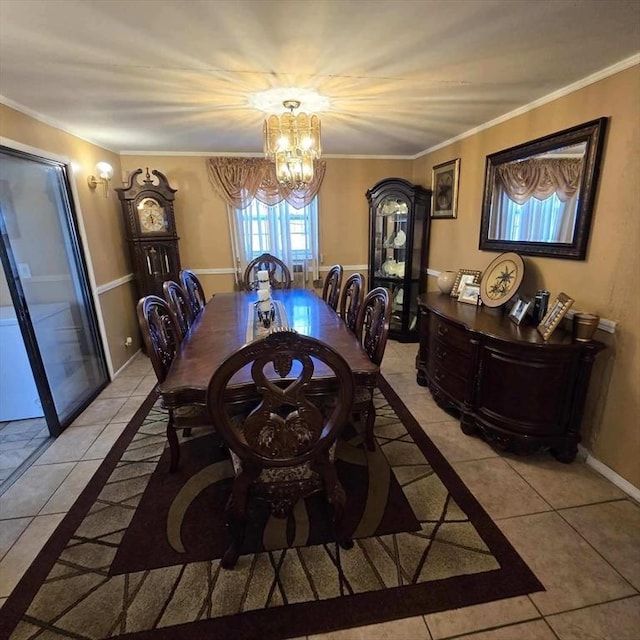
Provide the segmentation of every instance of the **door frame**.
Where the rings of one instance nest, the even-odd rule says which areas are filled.
[[[102,309],[96,285],[92,259],[88,243],[76,187],[72,161],[67,157],[44,151],[0,136],[0,145],[10,150],[33,157],[34,161],[52,162],[62,166],[64,177],[64,189],[72,210],[65,216],[72,226],[71,234],[76,236],[76,244],[79,254],[73,258],[74,263],[79,257],[80,279],[86,283],[87,295],[95,321],[95,333],[100,354],[106,366],[107,380],[96,392],[91,402],[114,377],[113,364],[110,356]],[[8,286],[37,388],[41,397],[43,412],[51,435],[58,436],[63,430],[56,410],[36,336],[32,326],[17,270],[17,266],[12,256],[2,247],[0,257],[7,280],[18,280]],[[71,413],[69,423],[73,421],[87,406]]]
[[[76,180],[73,161],[67,156],[53,153],[49,151],[21,143],[5,137],[0,136],[0,145],[49,160],[59,162],[66,165],[67,175],[69,179],[70,195],[74,209],[81,249],[84,255],[90,293],[95,310],[98,324],[98,330],[110,380],[114,379],[114,368],[109,349],[105,324],[93,267],[93,260],[91,254],[76,186]]]

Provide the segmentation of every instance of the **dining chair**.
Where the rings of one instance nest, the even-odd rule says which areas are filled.
[[[334,311],[337,310],[343,275],[343,269],[342,265],[336,264],[331,267],[325,279],[322,294],[322,298]]]
[[[392,299],[390,290],[383,287],[378,287],[373,289],[366,295],[358,313],[356,324],[356,334],[369,358],[375,365],[380,365],[383,359],[389,332],[389,328],[392,306]],[[358,415],[361,422],[365,421],[365,444],[372,452],[375,448],[373,434],[376,414],[373,400],[374,386],[369,387],[361,386],[356,387],[354,403],[352,413]]]
[[[268,271],[270,285],[272,289],[290,289],[292,285],[292,279],[290,271],[284,262],[278,258],[268,253],[263,253],[248,264],[245,270],[243,279],[244,287],[247,291],[258,290],[258,271],[263,270]]]
[[[192,319],[195,320],[198,316],[206,304],[206,299],[203,288],[198,278],[192,270],[184,269],[180,271],[179,277],[181,285],[188,296],[191,310]]]
[[[223,568],[233,568],[242,552],[245,526],[250,522],[250,511],[255,499],[266,501],[274,518],[286,518],[299,500],[319,491],[324,491],[333,512],[334,535],[342,548],[351,548],[353,544],[345,527],[346,495],[333,463],[335,443],[348,420],[354,395],[354,383],[350,367],[343,357],[328,344],[290,329],[276,329],[265,337],[249,343],[227,357],[212,376],[207,393],[209,411],[216,424],[218,434],[230,450],[235,476],[226,508],[227,522],[232,540],[221,561]],[[242,405],[233,404],[225,394],[234,375],[245,367],[249,368],[255,387],[255,397],[248,411],[246,395]],[[318,381],[316,368],[321,363],[324,381]],[[327,383],[327,370],[332,372],[333,382]],[[272,376],[275,370],[280,380]],[[294,380],[291,371],[297,374]]]
[[[193,322],[193,317],[189,297],[181,285],[171,279],[163,283],[163,292],[165,300],[177,319],[181,332],[183,338],[186,335]]]
[[[352,332],[356,333],[356,325],[359,309],[363,302],[365,293],[365,283],[364,276],[359,273],[355,273],[348,277],[340,293],[339,312],[341,317],[347,326]]]
[[[155,295],[149,295],[139,300],[137,304],[137,315],[147,354],[151,361],[158,383],[162,383],[165,379],[182,340],[182,333],[177,319],[165,300]],[[179,463],[179,443],[177,433],[178,429],[189,433],[192,427],[213,427],[205,404],[192,403],[183,405],[175,409],[164,407],[168,412],[168,418],[166,433],[170,449],[170,472],[176,471]]]

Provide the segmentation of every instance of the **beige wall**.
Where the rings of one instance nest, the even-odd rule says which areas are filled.
[[[584,422],[584,443],[594,456],[636,486],[640,488],[640,430],[639,426],[640,396],[640,358],[638,352],[640,333],[640,314],[636,280],[640,274],[640,201],[637,183],[640,172],[640,67],[636,66],[418,159],[414,166],[413,180],[430,185],[432,166],[457,157],[461,158],[458,219],[433,221],[428,267],[435,270],[484,269],[497,254],[478,250],[478,244],[486,155],[603,116],[610,117],[586,261],[525,257],[526,276],[521,289],[530,293],[545,287],[553,296],[562,290],[575,299],[574,309],[592,311],[619,323],[614,336],[599,332],[597,337],[607,341],[610,346],[599,358],[590,389],[590,397]],[[429,278],[429,289],[435,289],[435,279]]]
[[[575,298],[575,309],[594,311],[619,323],[615,336],[603,335],[610,347],[599,358],[585,420],[585,444],[599,460],[640,488],[640,431],[638,427],[640,368],[638,353],[640,318],[635,282],[639,273],[640,206],[635,182],[640,174],[639,123],[639,68],[635,67],[414,161],[394,160],[327,159],[327,171],[320,195],[320,231],[324,264],[367,264],[368,214],[365,191],[381,179],[397,175],[429,187],[432,166],[459,156],[461,161],[458,219],[433,221],[430,254],[426,267],[437,270],[465,268],[484,269],[496,254],[477,250],[485,161],[487,154],[605,115],[610,119],[587,259],[578,261],[526,257],[525,292],[546,286],[553,294],[563,290]],[[121,172],[147,167],[162,171],[177,190],[175,205],[182,264],[193,269],[232,269],[226,207],[209,184],[204,157],[174,156],[119,156],[0,105],[0,136],[68,157],[80,166],[75,180],[98,286],[123,277],[130,272],[118,201],[113,192],[108,200],[86,188],[86,178],[99,160],[108,160],[115,168],[114,187],[120,185]],[[137,336],[133,306],[133,282],[106,292],[100,296],[114,369],[118,369],[130,355],[123,345],[125,335]],[[227,274],[201,276],[207,293],[232,290],[234,276]]]
[[[112,184],[117,184],[117,178],[121,175],[120,156],[32,118],[15,110],[0,104],[0,136],[47,153],[63,157],[72,163],[72,175],[78,198],[79,209],[78,214],[84,225],[87,241],[88,260],[92,265],[97,287],[130,274],[130,269],[127,249],[124,243],[124,231],[118,198],[113,191],[105,199],[102,189],[89,190],[86,177],[95,173],[95,164],[100,161],[108,161],[114,169],[114,180]],[[114,370],[118,370],[139,347],[137,324],[134,313],[123,311],[132,297],[133,281],[99,296],[99,303],[102,308],[109,350]],[[134,345],[128,349],[123,346],[126,336],[133,336]],[[30,286],[38,285],[34,276]]]

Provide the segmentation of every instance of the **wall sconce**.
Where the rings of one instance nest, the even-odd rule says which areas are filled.
[[[105,196],[108,197],[108,184],[113,176],[113,169],[111,165],[105,162],[97,162],[96,168],[97,178],[93,175],[88,176],[87,181],[90,189],[96,189],[99,183],[103,183]]]

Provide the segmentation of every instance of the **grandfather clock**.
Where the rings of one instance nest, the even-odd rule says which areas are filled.
[[[162,287],[165,280],[178,280],[181,269],[173,205],[176,189],[171,188],[164,174],[156,170],[151,170],[152,178],[147,167],[145,178],[140,183],[137,178],[144,171],[140,168],[130,174],[128,186],[115,189],[121,202],[131,259],[136,282],[138,298],[153,294],[163,297]]]

